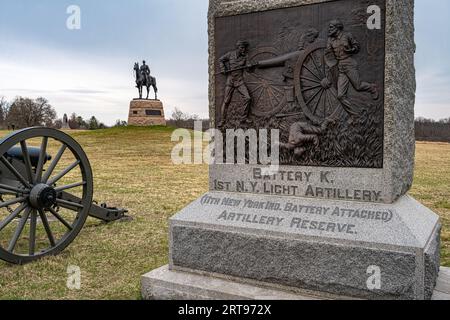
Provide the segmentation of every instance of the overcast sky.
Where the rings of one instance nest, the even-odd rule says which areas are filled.
[[[129,102],[136,94],[132,69],[134,62],[146,59],[158,80],[159,96],[166,106],[168,116],[176,106],[187,112],[207,117],[208,113],[207,14],[209,0],[0,0],[0,95],[10,100],[19,95],[31,97],[43,96],[49,99],[61,118],[64,113],[75,112],[85,117],[94,115],[108,124],[112,124],[118,119],[127,120]],[[450,0],[416,0],[416,34],[417,50],[416,61],[418,85],[416,115],[437,119],[450,117]],[[74,4],[81,8],[81,30],[70,30],[66,27],[67,7]]]

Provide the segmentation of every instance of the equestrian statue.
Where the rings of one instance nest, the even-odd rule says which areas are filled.
[[[157,100],[157,93],[158,91],[155,77],[151,76],[150,68],[149,67],[144,60],[142,66],[139,66],[139,63],[135,63],[134,68],[135,75],[136,81],[136,87],[138,88],[139,92],[139,98],[142,99],[143,93],[143,87],[147,87],[147,95],[146,99],[148,100],[150,91],[150,87],[153,87],[155,94],[155,100]]]

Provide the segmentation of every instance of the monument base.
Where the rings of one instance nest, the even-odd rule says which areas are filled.
[[[316,295],[310,292],[302,292],[294,288],[275,288],[271,285],[260,283],[255,283],[251,284],[248,280],[242,279],[233,279],[225,277],[221,278],[209,275],[177,271],[170,271],[168,266],[164,266],[143,276],[141,281],[142,287],[142,297],[146,300],[277,300],[346,300],[353,299],[349,297],[328,295]],[[440,275],[437,283],[437,287],[433,295],[432,300],[445,300],[450,301],[450,268],[441,268]]]
[[[154,100],[136,99],[131,101],[129,114],[128,125],[133,126],[155,126],[157,125],[166,126],[166,122],[163,104],[160,100]]]
[[[191,271],[212,275],[219,275],[302,290],[321,296],[340,296],[367,299],[403,299],[418,300],[431,299],[439,273],[440,261],[440,225],[438,216],[409,196],[404,196],[393,205],[381,204],[309,199],[262,195],[210,192],[191,204],[170,220],[170,271]]]

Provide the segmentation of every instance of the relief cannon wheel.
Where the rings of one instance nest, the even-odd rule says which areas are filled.
[[[321,123],[328,118],[335,118],[341,110],[341,103],[339,102],[336,87],[326,75],[326,44],[324,40],[319,40],[307,48],[297,61],[294,72],[295,92],[298,102],[306,116],[311,120],[317,123]]]
[[[13,133],[0,141],[0,259],[17,264],[21,264],[37,260],[45,256],[58,254],[68,246],[76,237],[83,227],[91,209],[93,193],[93,180],[92,171],[86,154],[75,140],[66,134],[57,130],[45,128],[30,128]],[[72,195],[80,201],[74,202],[62,198],[63,193]]]
[[[259,117],[270,117],[280,112],[287,105],[285,89],[286,84],[281,81],[277,82],[272,79],[276,79],[278,74],[271,69],[263,69],[252,72],[246,72],[246,83],[249,89],[252,100],[252,113]],[[274,58],[279,55],[276,49],[272,47],[261,47],[250,52],[249,59],[253,62]]]

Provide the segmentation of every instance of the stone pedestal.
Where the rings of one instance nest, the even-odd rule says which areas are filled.
[[[281,288],[322,297],[349,297],[369,299],[431,299],[440,268],[439,253],[440,224],[438,216],[407,195],[392,205],[302,199],[287,197],[261,196],[211,192],[194,202],[170,220],[170,270],[200,274],[212,278],[231,278],[238,284],[257,284],[274,289]],[[164,298],[155,292],[154,298]]]
[[[133,126],[153,126],[158,125],[165,126],[166,124],[164,109],[162,101],[156,100],[152,100],[136,99],[130,102],[130,107],[128,125]]]

